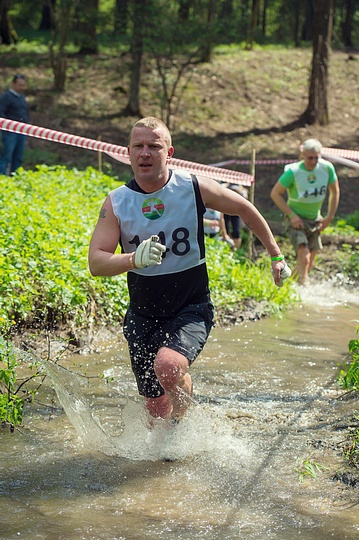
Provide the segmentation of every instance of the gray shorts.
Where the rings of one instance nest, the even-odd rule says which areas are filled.
[[[301,218],[304,225],[304,229],[296,229],[292,227],[288,218],[285,218],[285,227],[286,231],[296,253],[297,253],[298,247],[303,244],[309,248],[310,252],[314,251],[318,251],[324,248],[323,247],[320,236],[320,231],[317,229],[319,221],[317,220],[308,220]]]
[[[175,316],[171,318],[161,319],[150,319],[136,314],[129,308],[126,314],[124,324],[124,335],[128,342],[130,356],[132,368],[136,378],[139,394],[149,398],[159,397],[165,393],[156,376],[154,369],[154,360],[159,349],[164,346],[173,349],[186,357],[191,365],[203,348],[207,340],[213,324],[213,305],[209,302],[188,306]]]

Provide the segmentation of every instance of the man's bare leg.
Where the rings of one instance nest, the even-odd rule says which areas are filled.
[[[308,280],[308,274],[310,266],[311,255],[309,250],[307,246],[302,244],[298,247],[297,254],[297,262],[295,267],[293,271],[293,277],[297,279],[299,284],[305,284]]]
[[[172,413],[172,403],[170,397],[166,394],[157,398],[145,398],[145,402],[146,406],[148,412],[152,418],[161,418],[165,419],[170,417]]]
[[[240,237],[238,238],[233,239],[234,243],[236,249],[240,249],[242,242],[242,238]]]
[[[312,269],[314,265],[314,261],[317,253],[319,252],[317,251],[311,251],[310,254],[310,260],[309,265],[308,272]]]
[[[170,400],[172,406],[172,410],[167,409],[167,417],[180,418],[184,415],[190,404],[192,391],[192,381],[188,369],[189,364],[187,358],[181,354],[167,347],[162,347],[158,352],[154,364],[154,368],[158,379],[162,387],[166,392],[165,396]]]

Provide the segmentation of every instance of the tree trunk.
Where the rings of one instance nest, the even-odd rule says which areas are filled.
[[[353,20],[355,8],[355,0],[346,0],[345,5],[345,18],[342,24],[342,30],[341,32],[342,36],[342,40],[345,47],[353,47],[352,35],[353,25]]]
[[[295,15],[293,33],[294,42],[296,47],[300,47],[299,25],[300,17],[300,0],[296,0],[295,5]]]
[[[311,41],[313,38],[313,33],[312,29],[313,29],[314,7],[314,0],[306,0],[305,9],[305,20],[302,28],[302,32],[301,39],[304,41]]]
[[[312,66],[308,106],[303,115],[303,119],[309,124],[319,123],[321,125],[327,125],[329,122],[328,97],[328,73],[330,46],[333,24],[333,0],[317,0],[314,23],[314,29]]]
[[[43,0],[42,13],[41,22],[40,20],[39,30],[50,30],[54,28],[54,21],[52,17],[53,11],[54,11],[55,3],[56,0],[50,0],[51,4],[49,6],[49,1],[47,0]]]
[[[115,10],[114,33],[122,35],[126,34],[128,23],[128,0],[116,0]]]
[[[252,0],[251,15],[250,25],[248,30],[248,34],[246,42],[246,50],[252,50],[253,46],[254,36],[256,31],[259,24],[260,10],[260,0]]]
[[[263,4],[262,17],[262,36],[265,37],[266,35],[266,30],[267,16],[267,12],[268,4],[269,0],[264,0]]]
[[[61,0],[57,10],[57,16],[55,16],[55,12],[52,10],[52,16],[55,23],[52,32],[52,41],[50,44],[50,60],[54,75],[54,90],[58,92],[63,92],[65,89],[67,62],[67,58],[65,48],[69,31],[71,25],[72,7],[73,3],[69,0]],[[55,51],[55,45],[57,34],[58,31],[58,44],[57,51]],[[52,0],[49,0],[49,5],[51,8],[50,1]]]
[[[234,11],[233,0],[223,0],[220,7],[219,15],[220,19],[224,19],[224,20],[233,18],[235,15]]]
[[[216,17],[216,11],[218,0],[208,0],[207,13],[207,18],[205,31],[204,36],[204,40],[202,48],[201,59],[202,62],[211,62],[212,57],[213,45],[214,42],[213,37],[215,23]]]
[[[76,27],[78,37],[77,41],[80,46],[79,54],[86,55],[94,55],[98,53],[97,32],[97,24],[98,16],[99,0],[79,0],[77,4],[76,15],[77,22]]]
[[[140,84],[143,49],[143,42],[145,25],[146,23],[144,14],[148,6],[149,0],[143,0],[140,2],[132,0],[133,16],[133,21],[132,38],[130,52],[132,59],[130,82],[129,102],[122,112],[123,115],[141,117],[142,115],[140,109],[140,99],[139,95],[140,91]]]
[[[12,23],[11,18],[9,12],[10,4],[9,0],[0,0],[0,44],[6,45],[10,45],[18,41],[18,37]]]
[[[251,29],[253,33],[256,30],[259,25],[260,13],[260,0],[253,0],[252,5],[251,25]]]
[[[179,0],[178,14],[180,21],[188,21],[189,19],[190,8],[192,3],[192,0]]]

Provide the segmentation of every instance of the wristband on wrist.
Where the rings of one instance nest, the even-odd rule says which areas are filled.
[[[280,254],[280,255],[272,257],[271,256],[271,261],[280,261],[284,260],[284,255]]]
[[[131,269],[135,269],[136,267],[134,263],[134,258],[135,252],[132,252],[130,258],[129,262],[130,262]]]
[[[293,210],[288,216],[290,218],[294,217],[296,214]]]

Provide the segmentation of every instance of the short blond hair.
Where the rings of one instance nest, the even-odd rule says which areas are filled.
[[[162,129],[165,136],[165,140],[169,147],[173,146],[172,145],[172,140],[170,132],[167,126],[164,122],[159,119],[155,117],[146,117],[137,121],[133,126],[130,132],[129,137],[129,146],[131,140],[132,134],[134,129],[138,127],[144,127],[149,128],[153,130],[158,129]]]

